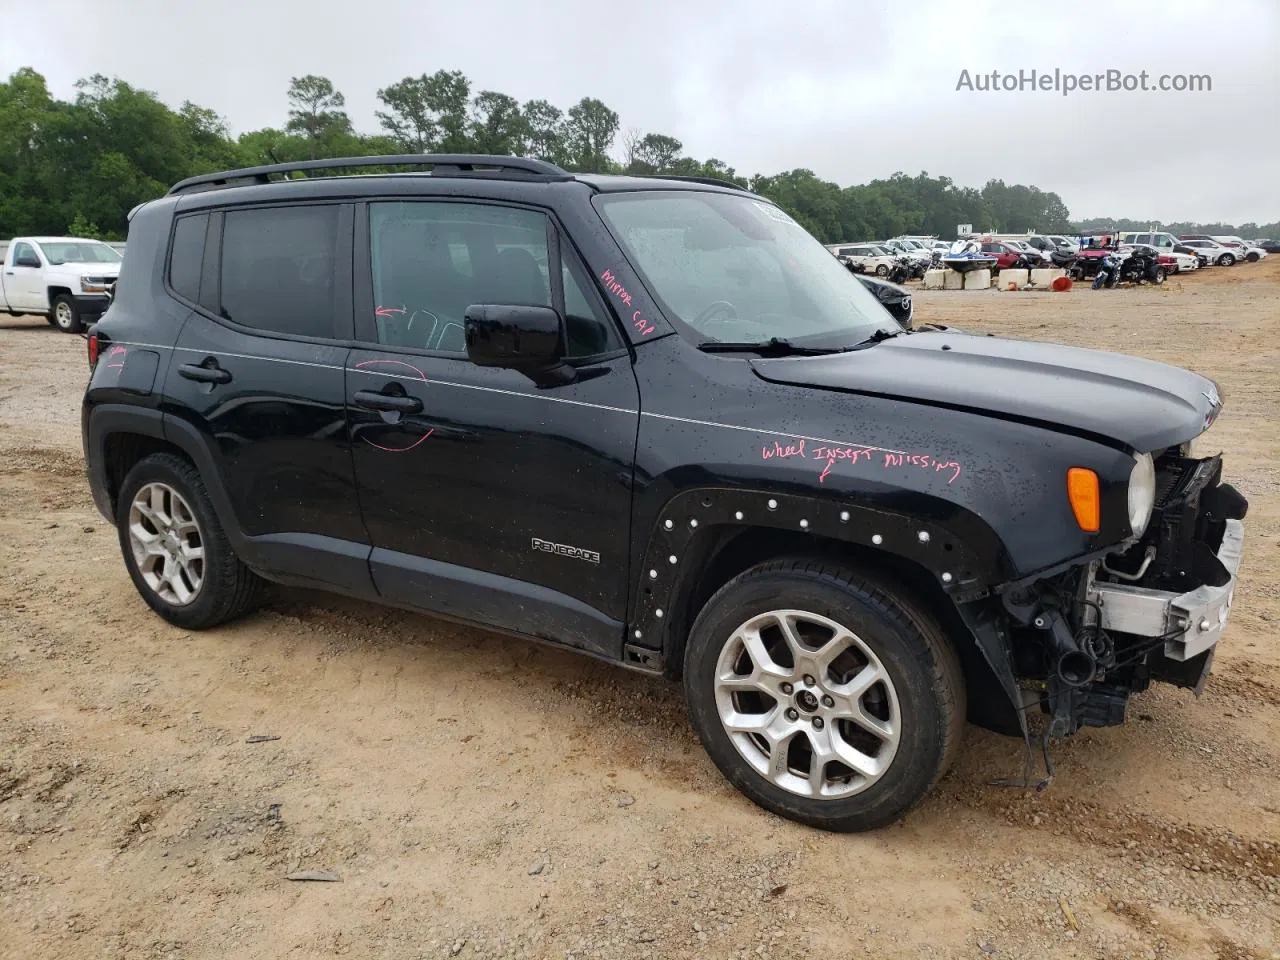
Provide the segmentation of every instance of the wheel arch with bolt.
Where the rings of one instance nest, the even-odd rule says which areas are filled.
[[[831,500],[760,491],[710,488],[686,491],[671,500],[653,522],[653,530],[641,562],[647,565],[634,594],[623,663],[661,670],[673,679],[681,676],[686,642],[697,613],[719,588],[749,567],[782,556],[805,556],[866,571],[875,571],[930,611],[958,641],[975,722],[1010,735],[1021,736],[1025,717],[1016,707],[1008,684],[996,673],[962,610],[972,598],[984,596],[986,587],[1007,575],[1004,553],[994,535],[961,538],[944,525]],[[697,528],[689,527],[689,518],[700,518]],[[647,575],[654,568],[661,574],[657,579]]]

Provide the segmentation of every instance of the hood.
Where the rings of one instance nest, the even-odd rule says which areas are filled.
[[[77,262],[69,262],[61,264],[50,264],[48,269],[62,273],[82,277],[99,277],[117,278],[120,272],[121,262],[89,262],[85,263]]]
[[[904,334],[858,351],[822,356],[751,360],[757,375],[770,382],[887,397],[1019,420],[1096,438],[1140,452],[1151,452],[1188,441],[1206,430],[1223,406],[1215,382],[1181,368],[1120,354],[1053,344],[954,333]]]
[[[82,277],[107,278],[119,278],[121,262],[107,263],[98,263],[70,263],[62,265],[62,269],[72,270]]]

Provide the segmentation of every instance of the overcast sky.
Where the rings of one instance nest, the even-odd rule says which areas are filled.
[[[1103,216],[1232,222],[1280,220],[1280,4],[1272,0],[1160,0],[1154,3],[1005,2],[993,4],[904,0],[806,0],[797,4],[765,0],[646,0],[640,3],[419,0],[216,0],[0,0],[0,75],[29,64],[47,77],[55,96],[71,97],[75,79],[98,71],[153,91],[174,107],[188,99],[221,112],[235,133],[285,122],[289,77],[311,73],[328,76],[343,93],[357,129],[375,131],[376,90],[409,75],[459,68],[480,88],[569,106],[585,95],[598,97],[621,115],[622,127],[672,134],[698,159],[716,156],[745,174],[806,167],[843,185],[921,169],[975,187],[994,177],[1058,191],[1076,218]],[[1211,93],[956,92],[959,75],[1034,69],[1085,74],[1112,68],[1131,74],[1210,74]]]

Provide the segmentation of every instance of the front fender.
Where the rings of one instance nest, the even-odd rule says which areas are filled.
[[[792,493],[740,487],[709,486],[685,490],[666,501],[649,536],[632,601],[627,656],[633,662],[658,666],[679,655],[686,631],[698,611],[683,609],[696,595],[705,564],[738,533],[761,528],[815,537],[814,543],[845,543],[857,550],[863,563],[877,552],[925,571],[952,606],[944,619],[956,637],[971,686],[985,690],[998,689],[1003,697],[982,697],[971,704],[971,720],[1006,734],[1025,734],[1025,718],[1017,706],[1019,700],[1006,634],[989,613],[992,601],[980,602],[991,587],[1005,579],[1011,567],[995,533],[971,516],[964,524],[965,536],[958,536],[953,522],[907,515],[893,510]],[[917,598],[927,603],[935,597]]]
[[[945,521],[908,515],[883,508],[806,495],[741,487],[702,487],[683,491],[667,500],[650,532],[631,605],[632,643],[653,649],[664,648],[670,612],[688,578],[699,572],[685,567],[704,556],[698,544],[728,529],[766,528],[806,534],[877,550],[902,558],[928,571],[956,604],[980,598],[1009,574],[1007,559],[993,531],[975,537],[978,528],[970,523],[964,537]]]

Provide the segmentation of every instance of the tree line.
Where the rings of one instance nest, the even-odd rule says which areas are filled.
[[[621,128],[619,115],[598,99],[585,97],[565,110],[541,98],[522,102],[503,92],[474,89],[469,78],[457,70],[407,77],[378,90],[377,133],[357,132],[346,111],[344,95],[324,76],[293,77],[285,95],[286,123],[233,136],[224,117],[188,101],[174,111],[154,94],[119,79],[96,75],[77,81],[74,100],[54,99],[43,76],[28,66],[0,83],[0,238],[24,234],[70,234],[122,240],[127,230],[127,212],[136,204],[163,194],[173,183],[191,175],[254,165],[346,156],[409,153],[473,153],[538,157],[575,172],[704,176],[733,181],[775,201],[823,242],[853,241],[907,234],[953,236],[957,224],[971,223],[979,230],[998,232],[1147,229],[1149,221],[1092,221],[1074,225],[1060,196],[1037,187],[991,180],[980,189],[958,185],[945,176],[898,174],[845,188],[806,169],[744,176],[720,159],[687,157],[681,140],[668,134]],[[1280,235],[1280,225],[1170,224],[1170,231]]]

